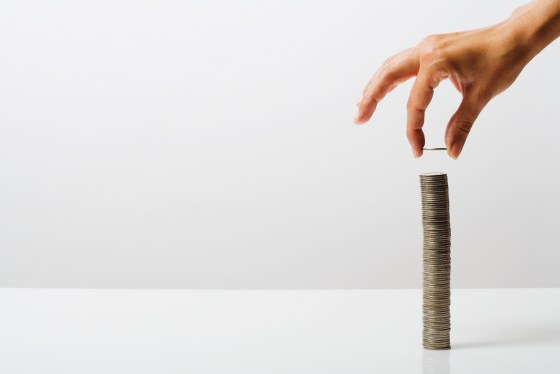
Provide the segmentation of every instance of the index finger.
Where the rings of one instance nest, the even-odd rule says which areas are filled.
[[[380,69],[378,69],[369,82],[364,90],[362,98],[358,105],[358,112],[354,119],[354,123],[361,124],[367,122],[373,114],[379,102],[392,90],[399,84],[416,75],[419,68],[419,62],[417,54],[413,48],[403,51],[387,60]]]

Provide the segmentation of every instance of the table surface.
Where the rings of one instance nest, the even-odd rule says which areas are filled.
[[[72,289],[0,289],[0,372],[13,374],[26,373],[120,373],[403,373],[470,373],[560,373],[560,289],[452,289],[452,350],[426,351],[421,347],[421,290],[94,290]]]

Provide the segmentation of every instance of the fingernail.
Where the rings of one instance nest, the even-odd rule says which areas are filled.
[[[412,151],[414,158],[420,158],[422,155],[422,151],[417,149],[413,149]]]
[[[359,124],[360,113],[358,112],[355,116],[353,120],[353,121],[355,124]]]
[[[465,142],[460,140],[456,140],[449,146],[448,155],[451,157],[456,160],[459,156],[462,150],[464,143]]]

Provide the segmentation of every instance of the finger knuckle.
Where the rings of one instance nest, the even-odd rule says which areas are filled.
[[[419,104],[416,99],[417,98],[412,98],[407,101],[406,108],[409,113],[414,112],[415,112],[420,115],[424,113],[424,110],[421,109]]]
[[[385,60],[380,68],[380,74],[384,76],[390,75],[392,73],[393,69],[393,64],[395,57],[396,56],[391,56]]]
[[[388,66],[391,65],[395,58],[395,56],[391,56],[389,57],[385,60],[383,64],[384,66]]]
[[[420,43],[422,45],[431,45],[435,44],[441,40],[442,35],[436,34],[431,34],[433,35],[429,35],[423,38]]]
[[[414,101],[409,99],[406,105],[406,108],[409,112],[414,110],[418,107],[417,106]]]
[[[467,120],[459,120],[459,119],[454,121],[452,126],[457,130],[466,134],[468,134],[471,130],[473,125],[473,121]]]
[[[438,46],[432,46],[421,51],[420,56],[420,63],[423,65],[431,65],[443,60],[445,55],[445,51],[442,47]]]
[[[442,35],[430,35],[422,40],[418,46],[419,50],[419,59],[421,64],[431,64],[438,61],[442,60],[445,55],[445,49],[442,43]]]

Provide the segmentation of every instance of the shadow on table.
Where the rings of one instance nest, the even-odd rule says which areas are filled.
[[[539,326],[534,326],[532,327],[519,327],[498,333],[494,336],[486,339],[482,339],[479,341],[463,342],[452,344],[452,349],[462,349],[507,346],[516,346],[542,344],[560,343],[560,330],[557,326],[553,327]]]

